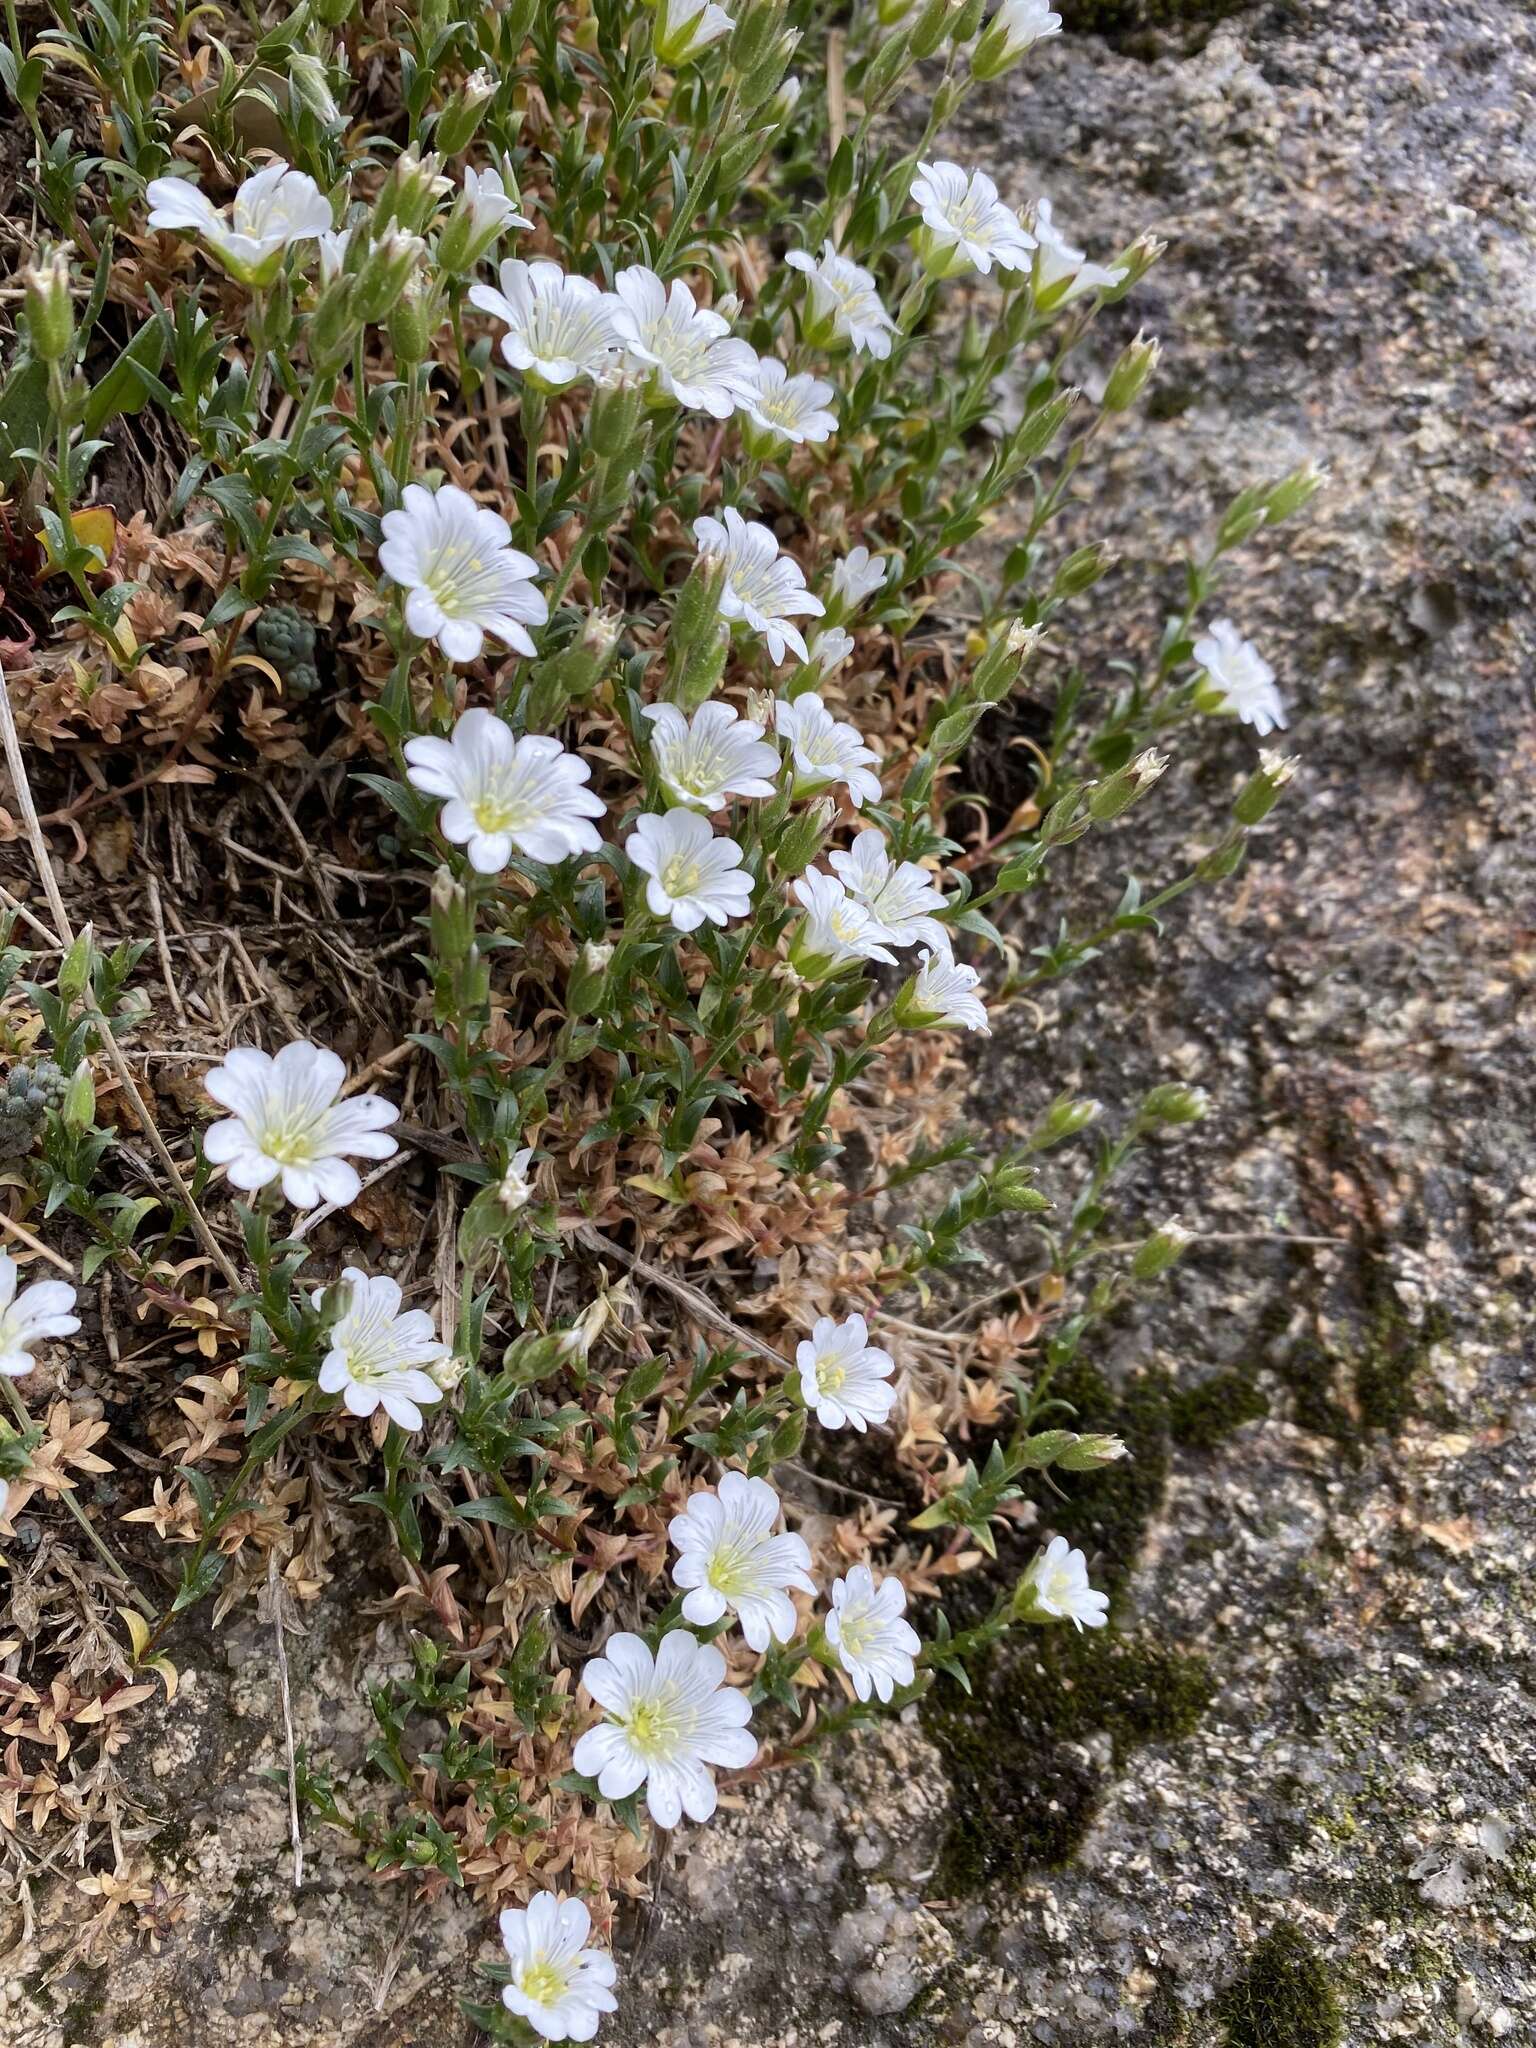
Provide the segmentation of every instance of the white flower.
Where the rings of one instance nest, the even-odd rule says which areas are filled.
[[[766,525],[744,520],[734,508],[725,508],[723,522],[707,515],[694,520],[693,532],[702,554],[724,562],[725,580],[720,603],[721,615],[728,620],[740,620],[765,638],[771,660],[779,665],[792,650],[803,663],[808,657],[803,635],[789,620],[795,615],[821,616],[825,606],[805,585],[804,572],[794,558],[781,554],[777,539]]]
[[[1089,290],[1110,289],[1124,281],[1127,274],[1125,266],[1109,268],[1086,261],[1085,252],[1071,245],[1053,223],[1051,200],[1042,196],[1033,207],[1032,226],[1037,248],[1033,272],[1033,287],[1037,301],[1054,307],[1066,304]]]
[[[645,899],[654,916],[670,919],[679,931],[691,932],[707,919],[719,926],[751,909],[752,875],[741,866],[741,849],[733,839],[714,836],[707,820],[691,810],[675,807],[663,814],[642,814],[624,848],[630,860],[649,877]]]
[[[815,1593],[807,1544],[796,1534],[771,1534],[780,1513],[780,1498],[767,1482],[731,1471],[722,1475],[717,1492],[699,1491],[692,1496],[685,1511],[672,1519],[668,1532],[680,1555],[672,1570],[673,1584],[686,1591],[681,1614],[694,1626],[710,1626],[732,1610],[739,1619],[746,1642],[757,1653],[767,1652],[771,1638],[787,1644],[796,1632],[797,1618],[789,1588]]]
[[[829,239],[819,259],[803,251],[788,251],[785,261],[810,279],[811,321],[805,324],[805,338],[820,347],[838,339],[880,361],[889,357],[896,325],[883,304],[874,274],[840,254]]]
[[[861,958],[893,963],[895,957],[885,943],[888,935],[866,907],[853,899],[839,878],[812,867],[792,883],[792,892],[808,912],[790,947],[791,964],[808,978],[816,978]]]
[[[409,783],[424,794],[447,799],[437,822],[450,843],[467,845],[470,864],[479,873],[495,874],[507,865],[514,847],[530,858],[553,865],[571,855],[596,851],[603,842],[589,820],[604,815],[605,805],[588,787],[590,767],[551,737],[529,734],[515,739],[507,723],[485,708],[474,708],[460,716],[449,738],[414,737],[404,747]]]
[[[36,1281],[17,1294],[19,1270],[11,1256],[0,1254],[0,1375],[16,1379],[31,1371],[36,1363],[32,1348],[44,1340],[75,1334],[81,1327],[79,1318],[72,1313],[76,1300],[76,1289],[63,1281]]]
[[[621,306],[614,316],[616,329],[634,363],[653,372],[657,389],[682,406],[705,412],[717,419],[728,419],[752,387],[757,358],[747,341],[731,338],[729,322],[715,310],[699,307],[685,282],[676,278],[669,289],[650,269],[637,265],[618,272],[613,285]]]
[[[343,270],[352,232],[349,227],[339,230],[327,230],[316,237],[319,257],[320,275],[323,284],[333,282]]]
[[[873,770],[880,757],[867,746],[854,726],[834,719],[817,693],[810,691],[792,700],[779,700],[775,707],[775,727],[789,739],[797,775],[796,790],[800,795],[839,781],[846,783],[853,807],[860,809],[865,801],[878,802],[882,792],[879,776]]]
[[[745,1697],[725,1684],[726,1664],[718,1649],[701,1644],[689,1630],[677,1627],[665,1635],[654,1658],[642,1638],[622,1631],[609,1639],[603,1656],[586,1663],[581,1682],[609,1718],[580,1737],[572,1753],[575,1771],[596,1779],[602,1799],[623,1800],[645,1784],[648,1809],[657,1826],[674,1828],[685,1811],[693,1821],[706,1821],[716,1810],[717,1794],[709,1764],[741,1769],[753,1762],[758,1746],[748,1727],[751,1711]]]
[[[734,28],[734,18],[712,0],[660,0],[654,34],[654,49],[661,63],[676,69],[693,60]]]
[[[585,1903],[547,1891],[536,1894],[526,1909],[505,1909],[497,1922],[512,1974],[501,1993],[504,2006],[546,2040],[585,2042],[594,2038],[602,2015],[616,2011],[616,1967],[609,1954],[586,1946],[592,1922]]]
[[[467,294],[471,304],[507,323],[500,348],[507,363],[545,391],[559,391],[584,378],[595,378],[611,368],[620,345],[617,319],[622,303],[587,279],[571,275],[551,261],[528,262],[513,258],[500,265],[500,290],[476,283]]]
[[[829,862],[854,900],[867,908],[893,946],[904,947],[920,943],[947,957],[951,943],[948,929],[928,913],[943,908],[946,900],[928,870],[912,862],[892,863],[883,833],[873,827],[859,831],[850,850],[831,852]]]
[[[1080,1632],[1083,1627],[1097,1628],[1107,1625],[1108,1596],[1090,1586],[1084,1552],[1070,1547],[1066,1539],[1057,1535],[1034,1560],[1021,1583],[1017,1600],[1031,1605],[1037,1614],[1056,1619],[1071,1619]]]
[[[885,556],[872,554],[869,548],[861,544],[855,547],[834,566],[831,579],[831,594],[841,611],[850,612],[885,585],[889,569],[889,560]]]
[[[809,646],[809,660],[818,667],[824,678],[835,672],[853,653],[855,645],[852,635],[840,627],[831,627],[815,637]]]
[[[895,1364],[889,1353],[868,1343],[868,1328],[863,1316],[855,1313],[840,1323],[832,1317],[820,1317],[813,1326],[811,1337],[798,1345],[796,1355],[802,1397],[824,1428],[839,1428],[849,1424],[862,1434],[871,1423],[884,1424],[896,1402],[896,1389],[890,1383]]]
[[[497,1198],[501,1206],[509,1213],[517,1213],[534,1197],[529,1170],[533,1155],[533,1147],[526,1147],[518,1150],[511,1155],[505,1172],[498,1186]]]
[[[1061,33],[1062,17],[1050,7],[1047,0],[1002,0],[990,20],[972,56],[972,73],[979,81],[986,82],[1001,75],[1037,42]]]
[[[502,174],[495,167],[480,172],[466,166],[463,179],[463,202],[472,234],[477,237],[509,227],[531,230],[533,222],[518,212],[513,197],[507,192]],[[485,73],[476,73],[475,77],[484,78]]]
[[[487,633],[522,655],[533,656],[536,649],[526,627],[547,622],[548,606],[532,581],[541,571],[534,559],[510,545],[511,529],[500,514],[478,504],[459,487],[447,483],[433,491],[414,483],[404,489],[401,508],[384,515],[379,560],[383,571],[406,592],[405,622],[419,637],[435,640],[450,661],[467,663],[480,657]]]
[[[1035,241],[1012,210],[1001,201],[995,183],[981,171],[968,174],[953,162],[920,163],[911,187],[911,201],[921,210],[923,225],[917,237],[920,256],[933,276],[954,276],[971,267],[986,275],[995,262],[1000,269],[1021,270],[1028,268]]]
[[[666,789],[680,803],[711,812],[721,809],[730,797],[772,797],[781,762],[777,749],[765,740],[762,724],[741,717],[731,705],[711,699],[700,706],[689,720],[675,704],[645,706],[642,715],[652,724],[651,745],[658,772]]]
[[[791,375],[777,357],[756,358],[753,380],[743,399],[743,409],[768,442],[786,441],[795,445],[826,442],[836,429],[836,414],[827,408],[836,395],[833,386],[806,373]]]
[[[921,967],[909,990],[899,999],[903,1022],[914,1028],[959,1027],[990,1035],[985,1005],[975,993],[981,981],[976,970],[954,961],[946,948],[938,954],[925,950],[921,957]]]
[[[824,1629],[861,1701],[868,1701],[873,1693],[883,1704],[890,1701],[897,1687],[912,1685],[915,1675],[914,1657],[921,1647],[919,1636],[904,1619],[907,1592],[899,1579],[889,1574],[877,1584],[867,1564],[854,1565],[845,1578],[835,1580],[829,1592],[832,1604]]]
[[[303,1039],[286,1044],[275,1057],[256,1047],[236,1047],[204,1079],[206,1093],[233,1114],[210,1125],[203,1136],[204,1155],[211,1164],[223,1167],[232,1186],[250,1192],[279,1180],[284,1198],[301,1210],[326,1202],[345,1206],[357,1198],[362,1181],[347,1157],[381,1160],[394,1156],[399,1144],[384,1128],[399,1117],[396,1106],[372,1092],[339,1100],[345,1077],[345,1065],[335,1053]]]
[[[262,286],[275,282],[286,248],[332,231],[332,207],[310,177],[278,159],[243,182],[236,192],[229,218],[185,178],[157,177],[147,185],[148,225],[158,229],[196,232],[234,277],[249,285]]]
[[[1275,686],[1275,671],[1260,655],[1254,643],[1243,638],[1230,618],[1214,620],[1208,632],[1194,643],[1193,653],[1221,697],[1217,709],[1234,714],[1254,727],[1260,738],[1286,726],[1285,706]]]
[[[421,1406],[440,1402],[443,1393],[432,1373],[451,1356],[451,1347],[439,1341],[429,1312],[420,1309],[402,1310],[402,1289],[392,1277],[368,1275],[350,1266],[342,1272],[343,1306],[327,1334],[329,1345],[317,1382],[324,1393],[342,1393],[344,1406],[353,1416],[368,1417],[381,1405],[389,1419],[406,1431],[422,1428]],[[311,1299],[317,1311],[324,1306],[327,1289],[316,1289]]]

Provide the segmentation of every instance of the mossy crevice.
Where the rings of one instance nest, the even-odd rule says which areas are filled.
[[[1151,1632],[1084,1631],[1059,1626],[1010,1640],[974,1673],[971,1697],[943,1679],[921,1704],[925,1730],[938,1747],[953,1788],[953,1819],[940,1859],[938,1887],[955,1896],[1068,1859],[1091,1822],[1106,1781],[1083,1744],[1108,1734],[1116,1764],[1147,1742],[1181,1738],[1195,1728],[1214,1691],[1204,1659],[1180,1651]],[[1161,1372],[1140,1374],[1116,1393],[1092,1366],[1075,1364],[1052,1389],[1073,1409],[1072,1427],[1118,1433],[1132,1456],[1075,1484],[1069,1499],[1041,1493],[1042,1522],[1087,1552],[1096,1584],[1118,1593],[1135,1566],[1149,1521],[1162,1504],[1170,1459],[1170,1384]],[[999,1579],[1016,1573],[1038,1545],[1039,1530],[1000,1542],[999,1568],[960,1586],[993,1595]]]
[[[1244,1970],[1218,2001],[1217,2013],[1224,2029],[1224,2048],[1337,2048],[1342,2038],[1342,2017],[1330,1969],[1294,1923],[1282,1921],[1252,1950]]]

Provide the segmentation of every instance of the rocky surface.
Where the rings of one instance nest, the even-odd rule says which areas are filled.
[[[648,2048],[983,2048],[1124,2041],[1195,2048],[1524,2041],[1536,2035],[1536,1847],[1525,1792],[1536,1757],[1530,1346],[1536,1170],[1530,1029],[1536,877],[1528,445],[1533,396],[1531,221],[1536,17],[1512,0],[1388,10],[1368,0],[1298,0],[1120,44],[1063,36],[990,96],[965,145],[1021,201],[1048,189],[1060,220],[1100,255],[1152,226],[1174,247],[1106,337],[1102,365],[1139,320],[1167,346],[1150,432],[1120,437],[1080,522],[1121,549],[1121,567],[1084,602],[1073,654],[1087,665],[1145,646],[1175,588],[1162,554],[1236,487],[1317,455],[1333,479],[1306,519],[1241,556],[1221,601],[1275,660],[1306,771],[1243,876],[1176,913],[1160,946],[1109,953],[1045,1002],[1076,1071],[1045,1070],[1025,1015],[1000,1032],[976,1081],[975,1119],[995,1126],[1070,1080],[1115,1106],[1170,1075],[1207,1086],[1218,1113],[1143,1166],[1127,1194],[1127,1226],[1177,1210],[1208,1238],[1095,1355],[1105,1401],[1136,1438],[1142,1491],[1080,1491],[1073,1532],[1120,1590],[1116,1618],[1135,1670],[1067,1666],[1073,1714],[1044,1710],[1034,1650],[999,1671],[966,1771],[962,1721],[909,1716],[682,1843],[624,1958],[625,2009],[604,2037]],[[145,1792],[173,1905],[162,1942],[73,1959],[70,1895],[38,1891],[36,1936],[0,1965],[0,2029],[15,2048],[296,2048],[316,2042],[454,2048],[470,2036],[452,2008],[487,1928],[452,1901],[413,1911],[313,1830],[303,1893],[292,1893],[284,1796],[258,1776],[282,1754],[266,1622],[255,1617],[201,1646],[153,1746]],[[315,1633],[292,1643],[299,1739],[347,1758],[363,1740],[358,1690],[382,1641],[366,1616],[304,1617]],[[1196,818],[1241,774],[1252,744],[1237,732],[1159,794],[1159,825],[1136,835],[1144,879],[1176,872]],[[1116,889],[1114,840],[1085,852],[1078,878]],[[955,1874],[1003,1871],[964,1893]]]

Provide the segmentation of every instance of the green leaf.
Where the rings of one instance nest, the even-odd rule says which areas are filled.
[[[140,412],[152,392],[152,383],[164,361],[171,333],[169,318],[164,312],[154,315],[124,347],[109,370],[91,389],[80,420],[84,437],[94,437],[108,421],[120,415]]]

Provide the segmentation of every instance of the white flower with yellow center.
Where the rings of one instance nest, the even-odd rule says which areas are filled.
[[[752,382],[741,403],[747,417],[742,430],[748,451],[762,460],[785,444],[825,443],[836,430],[836,414],[829,407],[836,394],[833,386],[806,373],[790,374],[779,358],[768,356],[756,359]]]
[[[474,708],[458,719],[449,738],[417,737],[404,746],[408,782],[423,794],[447,799],[437,822],[446,840],[466,846],[470,865],[479,873],[494,874],[506,867],[514,848],[530,858],[552,865],[572,855],[597,851],[603,842],[589,820],[604,815],[605,805],[588,787],[590,767],[551,737],[530,734],[515,738],[504,720],[485,708]]]
[[[38,1281],[17,1293],[19,1269],[13,1258],[0,1253],[0,1375],[16,1379],[30,1372],[35,1364],[34,1348],[45,1340],[72,1335],[82,1326],[74,1313],[76,1288],[62,1281]]]
[[[1036,238],[1023,227],[1017,215],[1000,200],[995,182],[980,170],[968,174],[953,162],[920,163],[911,187],[911,201],[921,212],[923,222],[914,239],[920,258],[933,277],[952,277],[972,268],[986,275],[993,266],[1014,271],[1028,269]]]
[[[616,1965],[607,1953],[587,1946],[592,1923],[585,1903],[547,1891],[536,1894],[525,1909],[508,1908],[499,1915],[499,1928],[511,1973],[501,1992],[503,2005],[547,2041],[588,2042],[595,2037],[601,2017],[616,2010]]]
[[[309,176],[278,160],[244,181],[237,191],[228,219],[198,188],[180,177],[160,177],[147,184],[148,224],[155,229],[195,232],[231,275],[249,286],[260,288],[275,283],[287,248],[329,233],[333,227],[331,205]]]
[[[829,347],[839,342],[881,361],[889,357],[897,327],[881,300],[877,281],[871,272],[839,253],[829,239],[819,259],[800,249],[787,252],[785,262],[809,278],[810,314],[802,323],[804,338],[814,346]]]
[[[1070,1619],[1078,1629],[1105,1627],[1107,1620],[1108,1596],[1090,1586],[1085,1553],[1070,1546],[1065,1538],[1057,1536],[1033,1561],[1015,1593],[1015,1611],[1029,1619]]]
[[[780,665],[791,650],[803,663],[808,657],[804,638],[791,621],[795,615],[821,616],[823,602],[806,588],[804,572],[797,561],[781,552],[777,538],[768,526],[746,520],[733,508],[726,508],[721,520],[706,515],[695,520],[693,529],[701,554],[724,565],[725,578],[720,601],[721,617],[743,623],[765,639],[771,661]]]
[[[885,1424],[898,1396],[890,1382],[895,1363],[889,1353],[869,1343],[866,1319],[857,1313],[840,1322],[830,1316],[817,1319],[809,1339],[799,1343],[796,1353],[802,1399],[824,1428],[839,1428],[849,1424],[862,1434],[870,1424]]]
[[[596,1780],[602,1799],[623,1800],[644,1786],[651,1819],[661,1828],[675,1827],[684,1813],[697,1822],[707,1820],[716,1810],[717,1794],[710,1766],[743,1769],[754,1761],[759,1746],[749,1730],[750,1708],[745,1696],[726,1685],[726,1661],[714,1647],[704,1645],[685,1627],[666,1633],[654,1657],[641,1637],[623,1631],[610,1638],[602,1656],[586,1664],[581,1681],[607,1718],[579,1738],[572,1753],[575,1771]]]
[[[713,310],[698,306],[684,280],[674,279],[669,289],[655,273],[640,265],[618,272],[613,288],[622,306],[614,321],[629,358],[642,371],[651,370],[656,394],[686,408],[702,411],[717,419],[728,419],[752,389],[757,357],[748,342],[731,337],[729,321]]]
[[[709,699],[688,718],[673,704],[647,705],[641,714],[651,725],[651,749],[663,786],[681,804],[710,812],[720,810],[731,797],[772,797],[782,763],[778,750],[764,739],[764,728],[754,720],[742,718],[730,704]]]
[[[714,835],[707,820],[694,811],[679,807],[662,814],[642,814],[624,848],[629,858],[647,876],[646,901],[654,916],[669,919],[680,932],[691,932],[707,919],[720,926],[750,910],[753,883],[750,873],[742,867],[742,850],[734,840]]]
[[[947,946],[942,953],[923,952],[920,971],[898,998],[897,1013],[900,1021],[906,1028],[963,1028],[990,1035],[986,1007],[975,992],[981,983],[978,971],[953,961]]]
[[[850,724],[835,720],[818,693],[808,692],[792,700],[779,700],[775,707],[775,728],[789,740],[796,775],[795,790],[798,795],[810,794],[838,781],[845,784],[854,808],[879,800],[883,789],[875,769],[880,757],[864,743],[862,735]]]
[[[557,393],[580,380],[599,377],[614,367],[622,341],[617,326],[622,303],[589,280],[568,274],[552,261],[526,262],[516,258],[504,260],[499,269],[500,289],[477,284],[467,293],[471,304],[503,321],[507,329],[499,344],[505,361],[539,388]]]
[[[893,1574],[877,1582],[867,1565],[858,1564],[830,1587],[831,1609],[825,1623],[826,1637],[835,1649],[860,1701],[868,1702],[872,1694],[888,1704],[897,1688],[912,1685],[915,1675],[914,1659],[921,1647],[920,1637],[903,1618],[906,1607],[905,1587]]]
[[[790,943],[790,963],[806,980],[816,980],[860,960],[877,960],[890,964],[896,959],[886,943],[888,935],[866,907],[852,898],[840,878],[812,868],[792,883],[792,892],[808,913]]]
[[[1110,268],[1086,261],[1085,252],[1070,244],[1053,222],[1051,201],[1042,196],[1033,207],[1032,224],[1037,250],[1033,264],[1033,290],[1038,305],[1050,308],[1060,307],[1091,290],[1110,290],[1123,282],[1127,274],[1124,266]]]
[[[687,1592],[682,1607],[683,1618],[696,1626],[712,1626],[729,1611],[736,1614],[749,1647],[765,1654],[772,1638],[787,1644],[796,1632],[797,1618],[790,1588],[815,1593],[809,1548],[797,1534],[772,1534],[780,1513],[780,1499],[768,1482],[732,1471],[723,1474],[716,1492],[700,1491],[691,1496],[687,1509],[669,1522],[669,1535],[680,1554],[672,1569],[673,1584]]]
[[[487,634],[527,657],[536,651],[526,626],[544,624],[549,616],[546,601],[533,584],[541,569],[534,559],[510,545],[511,528],[497,512],[482,506],[456,485],[443,485],[434,491],[413,483],[403,491],[401,508],[384,515],[379,559],[382,570],[406,592],[405,617],[411,632],[436,642],[451,662],[478,660]]]
[[[344,1206],[356,1200],[362,1182],[349,1157],[384,1160],[398,1151],[397,1140],[384,1129],[399,1117],[396,1106],[371,1092],[340,1100],[346,1076],[345,1065],[335,1053],[302,1039],[284,1046],[274,1057],[256,1047],[236,1047],[204,1079],[206,1093],[233,1114],[210,1125],[203,1135],[204,1157],[213,1165],[223,1167],[232,1186],[249,1193],[279,1179],[284,1198],[301,1210],[326,1202]]]
[[[947,956],[951,943],[948,929],[929,913],[944,907],[945,899],[929,871],[912,862],[892,862],[884,834],[873,827],[858,832],[849,851],[832,851],[828,861],[854,899],[868,909],[894,946],[904,947],[921,944]]]
[[[367,1418],[381,1405],[389,1419],[405,1430],[417,1430],[423,1425],[422,1407],[442,1400],[442,1388],[433,1374],[448,1361],[452,1349],[438,1339],[430,1313],[420,1309],[402,1310],[402,1289],[392,1277],[368,1275],[351,1266],[340,1275],[341,1309],[328,1333],[328,1347],[317,1381],[322,1392],[342,1395],[344,1408],[353,1415]],[[311,1300],[318,1311],[325,1306],[328,1289],[316,1289]]]
[[[1252,641],[1244,639],[1230,618],[1214,620],[1208,631],[1194,643],[1193,654],[1207,674],[1212,709],[1234,715],[1253,726],[1260,738],[1287,725],[1285,707],[1276,687],[1274,670],[1262,657]]]

